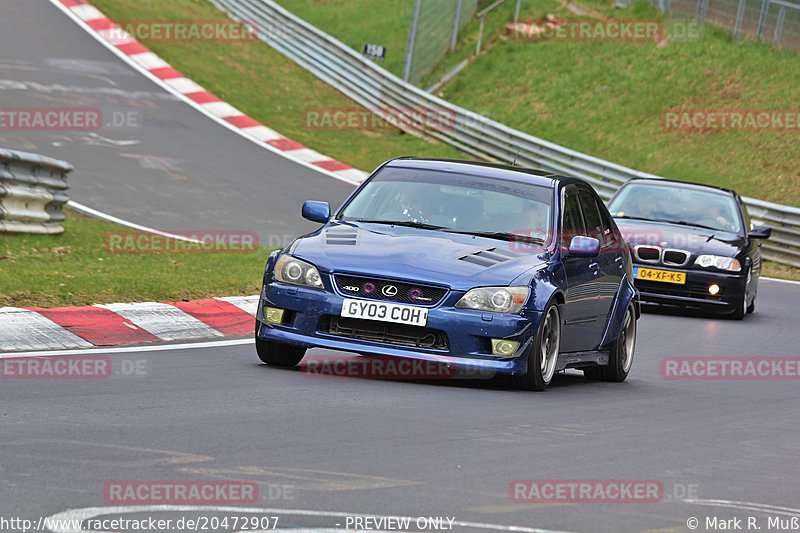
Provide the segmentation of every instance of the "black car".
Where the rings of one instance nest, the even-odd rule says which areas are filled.
[[[736,319],[742,319],[746,314],[754,311],[761,265],[759,240],[769,238],[772,229],[767,226],[753,226],[740,196],[733,190],[679,181],[652,179],[632,179],[624,184],[609,201],[609,210],[632,250],[634,266],[634,281],[643,302],[682,306],[729,313]]]

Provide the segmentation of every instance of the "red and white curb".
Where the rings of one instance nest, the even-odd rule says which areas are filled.
[[[153,302],[101,304],[90,306],[51,308],[24,308],[8,307],[0,308],[0,351],[49,350],[120,345],[149,342],[187,340],[232,336],[252,335],[254,331],[254,318],[257,308],[259,295],[238,297],[226,297],[168,303]]]
[[[318,152],[282,135],[276,131],[265,126],[215,96],[193,81],[184,76],[158,56],[142,45],[132,36],[103,15],[100,11],[85,0],[49,0],[83,27],[101,43],[129,64],[165,89],[214,120],[264,147],[297,163],[353,185],[359,185],[369,174]]]

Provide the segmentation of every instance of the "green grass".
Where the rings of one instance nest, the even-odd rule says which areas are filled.
[[[361,130],[328,131],[307,128],[304,124],[305,111],[312,108],[354,109],[357,105],[264,43],[256,42],[218,43],[196,42],[143,43],[178,70],[235,107],[286,136],[358,168],[371,171],[385,160],[402,155],[416,155],[436,157],[459,157],[460,153],[448,145],[434,144],[394,129],[387,131]],[[149,20],[220,20],[226,16],[204,0],[93,0],[93,4],[114,21]]]
[[[800,205],[798,132],[714,132],[704,133],[664,131],[661,126],[661,113],[672,108],[711,109],[726,108],[751,109],[797,109],[797,81],[800,77],[800,59],[795,51],[778,50],[769,44],[733,41],[729,33],[706,26],[697,42],[679,42],[675,37],[657,48],[656,43],[550,42],[537,43],[513,41],[503,32],[503,23],[512,20],[515,1],[507,1],[489,18],[484,39],[489,47],[438,94],[455,103],[526,132],[583,152],[637,169],[673,178],[702,182],[736,189],[740,194],[792,205]],[[390,49],[385,66],[394,73],[400,73],[412,2],[393,2],[401,6],[389,17],[383,16],[385,4],[366,0],[279,0],[284,6],[358,50],[364,41],[383,43]],[[614,9],[607,0],[586,0],[586,7],[619,18],[663,19],[668,37],[680,29],[681,21],[663,18],[652,5],[643,1],[625,10]],[[554,0],[524,0],[520,18],[539,19],[547,14],[575,18],[573,13]],[[462,33],[458,50],[445,57],[440,68],[422,86],[474,51],[477,23],[474,19]]]
[[[800,63],[795,53],[775,51],[769,45],[730,42],[729,35],[708,29],[699,43],[673,43],[660,49],[651,44],[579,43],[525,43],[508,41],[501,28],[514,11],[510,0],[486,21],[485,52],[442,91],[446,98],[532,134],[636,168],[680,178],[733,186],[742,193],[783,203],[798,203],[797,134],[678,134],[661,131],[657,122],[661,110],[671,107],[796,107],[796,80],[800,78]],[[79,305],[117,301],[170,300],[257,293],[267,251],[250,254],[111,254],[103,248],[103,235],[120,227],[70,213],[63,236],[0,235],[0,305],[37,306]],[[400,155],[460,157],[455,149],[394,131],[318,131],[303,127],[304,109],[321,107],[353,108],[352,102],[262,42],[227,44],[199,43],[155,43],[147,45],[188,77],[258,120],[308,146],[368,171],[386,159]],[[295,0],[288,6],[329,32],[327,20],[338,20],[340,37],[352,31],[348,43],[359,49],[364,41],[383,43],[390,51],[404,50],[407,26],[403,19],[406,2],[394,1],[401,13],[387,18],[385,4],[364,0],[329,0],[313,3]],[[224,16],[204,0],[92,0],[106,15],[115,20],[216,19]],[[458,50],[445,57],[428,82],[473,52],[477,35],[477,22],[473,20],[462,31]],[[524,0],[522,16],[526,18],[568,13],[551,0]],[[766,275],[799,279],[798,271],[774,263],[765,265]],[[638,5],[624,15],[654,18],[650,8]]]
[[[261,247],[249,252],[181,253],[112,253],[105,248],[108,232],[128,232],[129,228],[87,217],[68,209],[68,217],[64,223],[65,231],[62,235],[0,234],[0,306],[35,306],[48,307],[156,300],[161,301],[176,301],[209,297],[258,294],[266,258],[271,248]]]

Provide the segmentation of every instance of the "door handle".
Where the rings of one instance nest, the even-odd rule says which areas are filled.
[[[619,269],[623,269],[624,267],[623,257],[619,256],[618,256],[615,258],[615,262],[619,265],[618,266]]]
[[[593,262],[588,265],[590,270],[593,270],[596,275],[597,273],[599,268],[599,264],[597,262]]]

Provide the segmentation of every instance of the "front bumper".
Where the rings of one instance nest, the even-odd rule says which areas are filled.
[[[445,333],[447,340],[447,348],[430,348],[377,341],[333,334],[327,326],[332,318],[340,316],[344,297],[333,291],[328,277],[325,290],[312,289],[273,281],[264,285],[256,317],[261,325],[257,333],[261,339],[308,348],[317,347],[358,353],[364,355],[392,356],[441,363],[465,370],[484,370],[507,374],[519,374],[527,372],[527,353],[541,317],[541,312],[524,310],[519,314],[490,313],[453,307],[464,293],[451,290],[441,303],[429,309],[426,329]],[[517,350],[509,357],[494,356],[491,352],[491,338],[520,341]],[[265,306],[287,310],[282,324],[268,323],[264,312]]]
[[[721,312],[732,311],[740,307],[741,298],[745,289],[745,273],[726,273],[708,270],[680,269],[658,266],[640,263],[634,263],[634,270],[640,267],[686,273],[686,280],[684,284],[634,279],[634,284],[639,291],[641,302],[657,303],[664,305],[672,305]],[[710,294],[708,289],[714,283],[721,289],[716,295]]]

